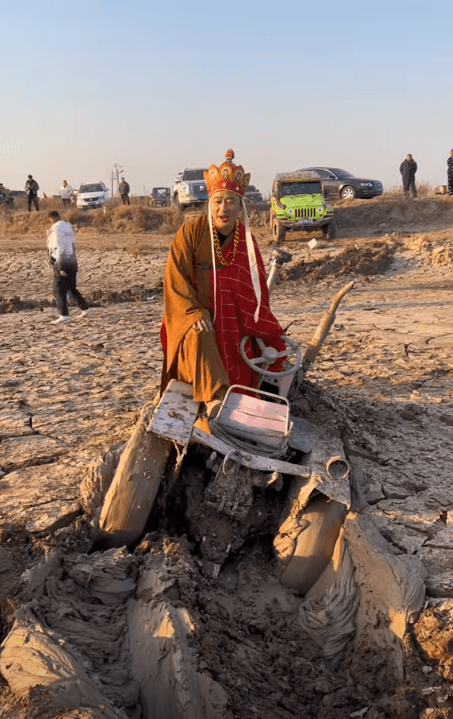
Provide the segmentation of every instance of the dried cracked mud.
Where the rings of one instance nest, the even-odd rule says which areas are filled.
[[[80,488],[91,464],[114,447],[118,456],[143,407],[158,391],[161,359],[159,328],[162,309],[162,277],[166,256],[177,221],[171,217],[138,228],[125,221],[79,227],[80,289],[93,307],[92,317],[85,319],[71,306],[69,324],[58,328],[49,323],[56,316],[45,252],[45,234],[36,217],[0,226],[0,438],[0,635],[11,656],[18,656],[31,643],[36,688],[20,694],[21,673],[2,665],[0,716],[6,719],[128,717],[194,717],[285,719],[290,717],[435,719],[453,716],[453,488],[451,472],[453,441],[453,321],[451,312],[453,279],[452,200],[430,196],[413,202],[384,197],[370,202],[341,203],[337,208],[339,238],[329,242],[314,234],[288,236],[284,246],[293,256],[272,296],[272,307],[289,335],[304,349],[334,293],[352,278],[356,284],[341,306],[324,347],[296,397],[297,412],[340,435],[352,463],[360,470],[361,518],[376,527],[376,545],[395,557],[423,566],[425,597],[420,611],[409,619],[401,644],[393,648],[351,639],[335,667],[298,621],[302,596],[281,586],[276,574],[271,531],[259,530],[225,564],[216,580],[203,577],[189,522],[178,514],[178,506],[163,511],[134,551],[101,549],[93,542]],[[266,262],[273,247],[264,211],[250,214]],[[175,715],[157,686],[180,693],[182,710]],[[197,503],[197,463],[184,488]],[[177,686],[172,681],[176,648],[181,654]],[[53,671],[54,682],[44,690],[39,680]],[[311,251],[306,243],[314,236],[319,245]]]

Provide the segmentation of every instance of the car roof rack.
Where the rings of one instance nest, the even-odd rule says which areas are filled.
[[[277,181],[293,181],[309,179],[320,179],[318,174],[314,171],[295,171],[293,172],[288,172],[280,173],[276,174],[275,179]]]

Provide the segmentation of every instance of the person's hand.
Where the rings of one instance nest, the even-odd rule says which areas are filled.
[[[193,324],[192,327],[197,333],[213,331],[214,328],[212,322],[209,318],[202,318],[202,319]]]
[[[60,269],[60,275],[65,276],[67,276],[67,273],[65,271],[61,271]]]

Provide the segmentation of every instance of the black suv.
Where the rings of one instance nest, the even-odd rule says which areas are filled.
[[[156,207],[165,207],[171,205],[171,188],[167,187],[153,187],[150,196],[150,202],[151,206]]]

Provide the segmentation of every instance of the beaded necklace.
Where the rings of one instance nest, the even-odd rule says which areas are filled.
[[[215,251],[218,260],[220,264],[227,266],[231,265],[234,261],[236,254],[238,246],[239,236],[239,221],[236,221],[236,227],[234,241],[233,255],[231,261],[229,262],[224,259],[218,236],[217,229],[213,224],[212,228],[213,232],[213,239]]]

